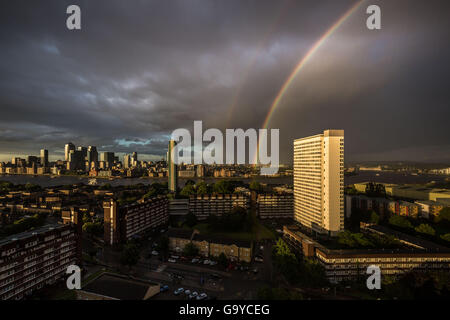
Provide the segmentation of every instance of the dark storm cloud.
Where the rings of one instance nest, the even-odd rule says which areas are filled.
[[[72,141],[78,145],[97,145],[99,149],[125,153],[134,151],[151,155],[164,156],[169,134],[178,127],[192,128],[193,120],[204,120],[204,127],[225,127],[260,128],[274,98],[292,69],[314,43],[356,1],[172,1],[3,1],[0,5],[0,155],[37,153],[41,147],[47,147],[54,156],[60,156],[65,142]],[[365,28],[365,4],[318,50],[298,76],[282,100],[269,126],[281,129],[281,161],[290,162],[292,139],[317,133],[329,127],[346,129],[346,154],[349,159],[384,159],[450,160],[448,120],[449,116],[447,81],[449,74],[449,37],[448,4],[436,1],[373,1],[382,7],[382,31],[370,31]],[[70,31],[65,28],[66,9],[69,4],[79,4],[82,11],[82,31]]]

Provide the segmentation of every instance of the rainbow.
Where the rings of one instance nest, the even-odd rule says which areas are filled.
[[[281,88],[273,102],[267,114],[263,124],[262,128],[267,128],[274,113],[288,89],[291,85],[293,81],[306,64],[310,59],[317,51],[325,41],[328,38],[356,11],[365,0],[360,0],[355,4],[333,24],[314,44],[303,57],[299,61],[294,69],[284,83]],[[258,156],[258,152],[257,152],[255,156],[256,158]],[[259,151],[259,143],[258,145],[258,149]]]

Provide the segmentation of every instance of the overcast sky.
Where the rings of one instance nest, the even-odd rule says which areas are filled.
[[[0,8],[0,161],[9,161],[12,155],[38,154],[41,148],[49,149],[51,159],[62,158],[64,144],[70,141],[77,145],[96,145],[100,151],[137,152],[147,159],[160,158],[166,153],[168,138],[175,128],[192,128],[194,120],[203,120],[204,128],[261,128],[272,102],[292,70],[313,45],[356,1],[347,0],[271,1],[229,0],[89,1],[35,0],[31,1],[3,0]],[[293,139],[315,134],[329,128],[345,130],[345,160],[391,160],[450,161],[450,110],[449,106],[450,36],[449,1],[366,1],[320,48],[297,76],[283,98],[270,123],[270,128],[280,128],[281,162],[291,162]],[[366,28],[366,9],[369,4],[378,4],[382,11],[382,30],[371,31]],[[69,31],[66,27],[66,9],[69,4],[79,4],[82,12],[81,31]]]

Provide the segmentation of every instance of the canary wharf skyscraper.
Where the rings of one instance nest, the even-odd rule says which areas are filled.
[[[344,229],[344,200],[343,196],[344,184],[344,130],[326,130],[321,134],[294,140],[294,219],[301,224],[315,232],[328,234],[333,236]]]
[[[178,177],[177,166],[173,160],[174,160],[176,156],[175,153],[172,157],[173,148],[175,147],[176,143],[174,140],[170,140],[169,142],[167,155],[168,173],[168,185],[169,191],[174,192],[176,192],[178,183]]]

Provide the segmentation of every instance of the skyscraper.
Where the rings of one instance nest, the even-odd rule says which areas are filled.
[[[131,157],[128,153],[127,155],[124,155],[124,168],[128,169],[129,168],[131,167]]]
[[[100,160],[104,162],[105,162],[107,168],[109,168],[113,166],[114,162],[114,152],[102,152],[100,155]]]
[[[82,154],[83,159],[86,160],[87,158],[87,148],[85,147],[80,146],[76,148],[78,149],[77,150],[81,152]]]
[[[75,151],[75,145],[72,143],[70,142],[65,145],[65,161],[68,161],[69,159],[70,150],[71,151]]]
[[[41,166],[46,167],[48,167],[48,150],[45,149],[41,149],[40,152],[40,158]]]
[[[132,166],[134,166],[134,167],[138,165],[138,157],[137,152],[133,152],[131,157],[132,159]]]
[[[344,197],[343,193],[344,185],[344,130],[326,130],[321,134],[294,140],[294,219],[306,227],[318,233],[327,233],[333,236],[344,229]]]
[[[95,164],[95,166],[97,166],[98,160],[98,152],[96,146],[88,146],[87,153],[87,160],[89,164],[89,167],[91,167],[93,161]]]
[[[168,171],[168,185],[169,191],[176,192],[177,190],[178,181],[178,177],[177,166],[173,160],[177,158],[175,153],[172,157],[173,148],[175,147],[176,143],[174,140],[170,140],[169,142],[167,155]]]

